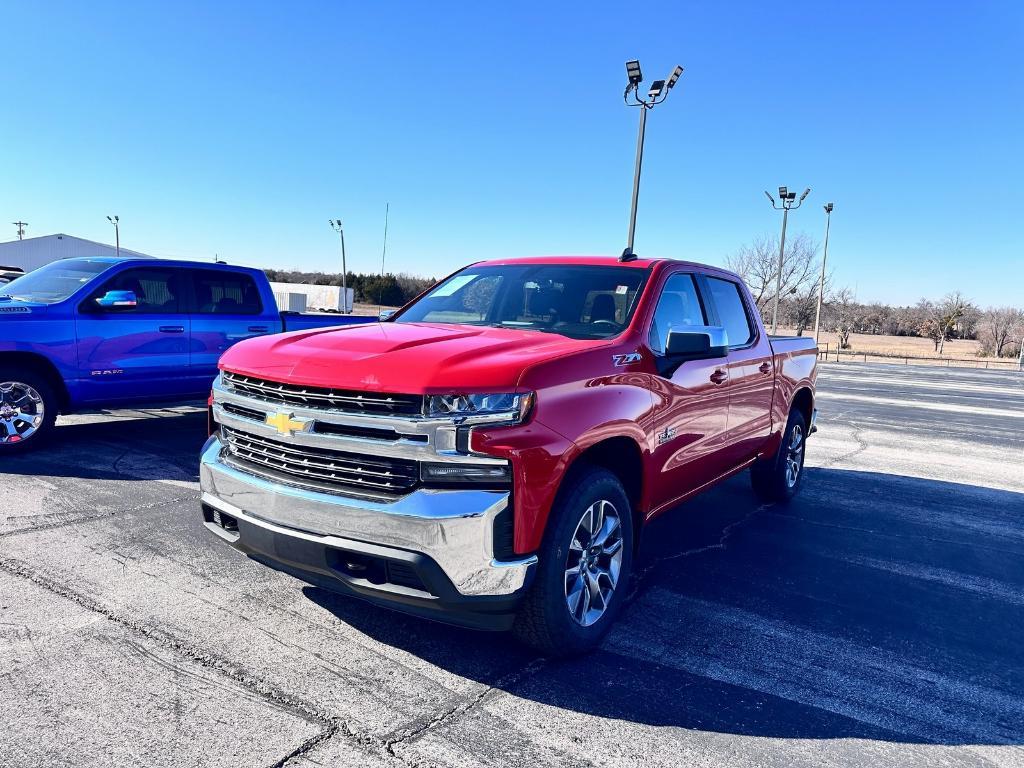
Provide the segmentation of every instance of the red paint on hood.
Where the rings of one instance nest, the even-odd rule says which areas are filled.
[[[459,325],[418,323],[372,323],[344,328],[295,332],[250,339],[234,346],[219,360],[221,369],[272,380],[320,387],[415,394],[469,391],[498,391],[516,388],[524,370],[534,363],[609,344],[606,340],[575,340],[551,333]]]

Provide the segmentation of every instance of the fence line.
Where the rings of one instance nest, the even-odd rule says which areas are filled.
[[[991,368],[999,370],[1008,370],[1018,369],[1018,361],[1009,359],[1005,360],[937,357],[906,355],[878,352],[868,352],[848,350],[842,350],[837,347],[832,349],[827,341],[823,348],[819,344],[818,349],[819,360],[841,362],[843,357],[849,360],[868,362],[869,358],[879,361],[897,364],[900,360],[905,365],[909,365],[911,361],[917,363],[932,362],[943,363],[948,367],[956,367]]]

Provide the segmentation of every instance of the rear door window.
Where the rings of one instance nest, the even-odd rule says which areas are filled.
[[[730,347],[742,347],[748,345],[754,338],[753,326],[748,315],[740,286],[733,281],[707,276],[706,281],[711,295],[711,299],[717,312],[719,323],[725,328]]]
[[[255,281],[248,275],[234,272],[206,270],[193,271],[193,280],[195,295],[195,311],[199,314],[258,315],[262,313],[262,304]]]

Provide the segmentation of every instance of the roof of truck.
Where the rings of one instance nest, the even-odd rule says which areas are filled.
[[[707,264],[668,258],[647,258],[639,257],[634,260],[621,263],[616,256],[600,255],[574,255],[556,256],[534,256],[497,259],[480,261],[473,265],[548,264],[555,265],[564,264],[603,266],[614,266],[644,269],[648,269],[659,264],[671,264],[695,269],[711,271],[724,274],[733,275],[728,269]]]
[[[658,262],[667,260],[663,259],[638,258],[625,262],[620,262],[616,256],[600,255],[551,255],[547,256],[537,256],[517,257],[487,260],[476,263],[497,265],[520,264],[571,264],[604,266],[613,265],[638,268],[648,268]]]

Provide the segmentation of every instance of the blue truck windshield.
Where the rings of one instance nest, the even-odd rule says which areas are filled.
[[[69,298],[81,287],[113,265],[107,261],[94,261],[86,259],[69,259],[53,262],[14,280],[8,284],[0,287],[0,295],[9,297],[16,300],[53,304]]]

